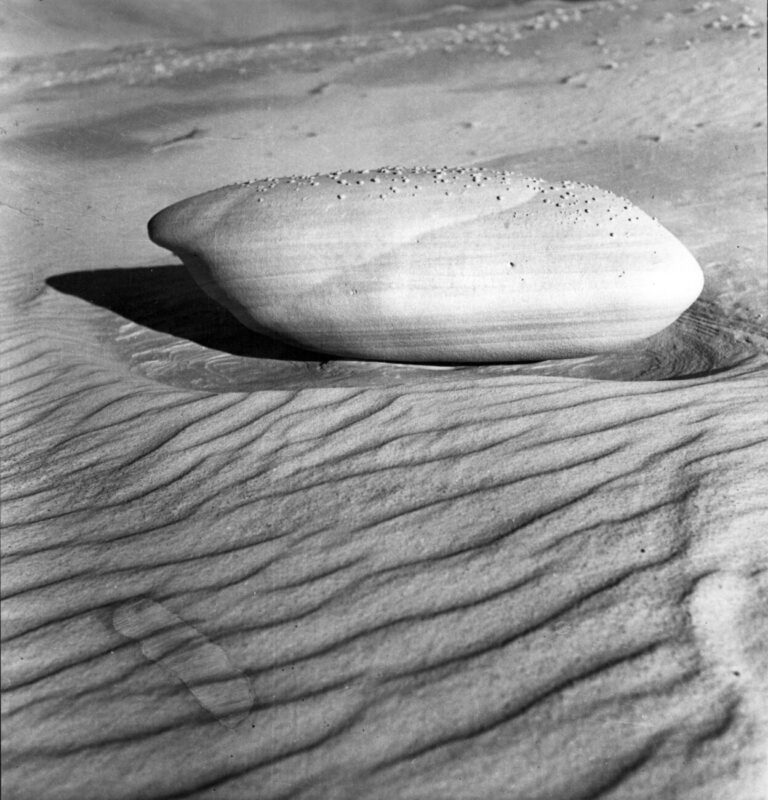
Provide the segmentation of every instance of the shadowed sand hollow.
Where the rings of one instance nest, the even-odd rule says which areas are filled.
[[[478,380],[508,375],[536,375],[619,381],[657,381],[704,377],[730,371],[737,374],[765,367],[766,339],[759,325],[728,316],[712,299],[700,299],[669,327],[627,349],[590,357],[498,365],[402,364],[340,359],[291,347],[247,329],[218,304],[208,298],[180,265],[113,270],[84,271],[55,275],[48,279],[48,288],[77,297],[102,310],[99,328],[106,335],[100,340],[112,350],[115,359],[148,378],[170,386],[215,392],[334,387],[396,386],[427,381]]]

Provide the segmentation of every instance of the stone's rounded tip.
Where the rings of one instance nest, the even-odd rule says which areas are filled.
[[[172,237],[168,235],[172,232],[173,228],[171,216],[166,209],[157,213],[151,218],[147,224],[147,230],[149,238],[156,244],[167,249],[172,249]]]
[[[185,205],[185,201],[181,201],[158,212],[148,221],[147,228],[149,238],[157,245],[172,251],[181,256],[181,251],[185,250],[185,245],[190,242],[194,232],[194,214],[190,213],[191,209]],[[192,224],[190,229],[190,220]]]
[[[704,277],[694,257],[672,234],[626,200],[592,186],[571,182],[550,183],[511,173],[472,168],[390,168],[253,181],[212,191],[180,202],[156,214],[149,222],[150,239],[180,256],[202,288],[254,330],[302,347],[335,355],[378,360],[476,362],[531,360],[592,354],[618,348],[652,335],[672,323],[700,294]]]
[[[199,211],[204,208],[209,209],[211,205],[209,196],[216,193],[212,192],[177,202],[156,213],[149,221],[147,225],[149,238],[158,245],[177,253],[191,243],[197,233],[200,233],[200,218]]]

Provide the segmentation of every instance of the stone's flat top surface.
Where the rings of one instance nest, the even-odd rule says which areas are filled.
[[[755,800],[765,795],[766,701],[766,442],[765,5],[727,0],[545,3],[480,10],[461,8],[310,32],[327,7],[313,1],[307,24],[277,37],[210,43],[197,36],[190,3],[130,4],[138,16],[46,18],[85,3],[19,3],[41,49],[66,28],[65,46],[92,40],[92,25],[102,24],[104,47],[2,62],[2,186],[2,585],[3,793],[24,800],[103,798],[477,798]],[[201,292],[175,258],[148,241],[145,221],[170,203],[243,178],[366,169],[374,164],[449,164],[505,170],[606,187],[658,219],[693,253],[707,278],[703,295],[673,326],[626,351],[576,359],[485,366],[413,365],[329,359],[252,334]]]

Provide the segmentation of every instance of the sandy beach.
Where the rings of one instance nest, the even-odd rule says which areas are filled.
[[[676,0],[497,3],[263,3],[167,2],[39,4],[16,0],[0,13],[0,92],[2,321],[2,631],[3,795],[12,798],[367,798],[763,800],[768,794],[768,442],[765,426],[768,387],[765,6],[758,2]],[[589,357],[510,364],[404,364],[337,359],[280,344],[246,329],[200,290],[174,256],[148,240],[147,220],[174,201],[239,180],[385,166],[480,166],[601,186],[658,218],[696,257],[706,277],[703,293],[674,325],[628,349]]]

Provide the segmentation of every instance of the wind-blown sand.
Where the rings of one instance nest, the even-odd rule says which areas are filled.
[[[592,798],[763,798],[768,796],[768,615],[765,397],[767,393],[765,13],[758,3],[648,1],[434,10],[395,21],[375,3],[346,31],[328,28],[340,4],[318,5],[302,27],[300,4],[261,39],[204,43],[197,34],[232,34],[148,14],[94,33],[42,17],[37,55],[3,63],[2,300],[3,793],[10,798]],[[478,165],[600,185],[654,215],[692,251],[705,272],[704,294],[673,326],[628,351],[572,360],[460,367],[329,360],[251,334],[202,294],[175,259],[146,238],[146,220],[174,200],[247,178],[387,165]],[[94,37],[110,48],[51,52],[56,42],[93,45]]]

